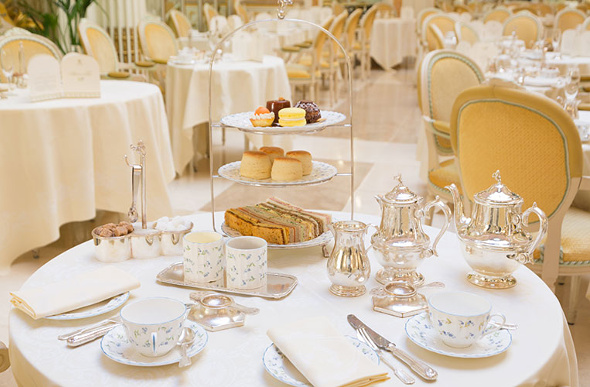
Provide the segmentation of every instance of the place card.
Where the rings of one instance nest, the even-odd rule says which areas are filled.
[[[52,56],[43,54],[32,57],[29,61],[27,72],[31,98],[32,101],[39,101],[51,99],[57,99],[62,97],[63,93],[61,82],[60,66],[58,60]]]
[[[27,70],[31,101],[40,101],[52,99],[69,98],[100,98],[100,75],[98,63],[95,59],[89,56],[76,53],[70,53],[65,56],[60,64],[57,59],[52,56],[42,54],[36,55],[30,59]]]
[[[62,58],[61,69],[62,84],[64,97],[69,98],[100,98],[100,72],[98,64],[96,60],[90,56],[77,53],[69,53]]]

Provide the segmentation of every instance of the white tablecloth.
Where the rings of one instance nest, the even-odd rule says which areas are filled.
[[[152,84],[123,81],[101,81],[101,98],[83,99],[63,99],[32,103],[27,91],[18,90],[16,95],[0,101],[0,175],[2,179],[0,198],[0,271],[5,270],[16,257],[34,248],[43,246],[59,238],[59,227],[64,223],[94,218],[96,209],[127,213],[131,203],[131,190],[130,171],[123,158],[125,153],[135,160],[130,144],[143,140],[147,148],[148,215],[152,220],[171,212],[167,183],[173,179],[174,175],[166,115],[160,90]]]
[[[226,60],[214,64],[213,73],[212,119],[218,122],[224,115],[254,110],[259,106],[266,106],[266,101],[283,97],[289,99],[291,94],[286,68],[281,57],[265,56],[263,62],[238,61]],[[167,109],[175,171],[180,174],[193,156],[193,127],[209,121],[209,64],[200,63],[193,66],[168,64],[167,69],[166,91]]]
[[[209,340],[203,352],[193,358],[193,366],[180,370],[177,365],[149,368],[126,366],[106,358],[101,352],[98,341],[73,349],[56,339],[57,335],[100,321],[105,316],[79,321],[66,322],[42,320],[35,321],[17,310],[11,311],[9,318],[10,350],[13,374],[21,385],[100,386],[284,386],[266,373],[261,360],[265,350],[271,343],[265,332],[271,327],[311,316],[326,316],[343,334],[354,335],[353,331],[346,321],[346,316],[351,312],[404,349],[432,365],[440,373],[436,386],[523,386],[559,385],[578,386],[577,365],[572,339],[558,301],[540,278],[523,266],[514,273],[518,283],[515,288],[504,290],[488,290],[475,287],[466,281],[465,276],[469,269],[461,256],[455,234],[446,234],[438,246],[439,257],[428,259],[419,269],[428,281],[444,281],[448,290],[463,290],[486,296],[493,305],[493,311],[504,313],[508,321],[519,325],[519,329],[513,332],[512,346],[504,353],[493,357],[480,359],[458,359],[435,354],[416,346],[406,337],[404,329],[405,320],[372,311],[369,293],[357,298],[340,298],[330,294],[325,259],[318,248],[295,250],[270,250],[268,270],[296,275],[299,282],[293,293],[282,300],[236,297],[238,302],[262,309],[258,315],[248,316],[244,327],[209,333]],[[131,299],[153,296],[168,296],[189,302],[190,289],[161,285],[155,282],[156,274],[170,264],[180,261],[182,257],[162,257],[157,259],[129,260],[115,265],[139,277],[142,287],[131,292]],[[32,275],[23,287],[36,286],[104,265],[95,259],[91,242],[86,242],[53,259]],[[195,229],[208,229],[211,223],[210,213],[194,217]],[[378,225],[378,217],[357,215],[357,219]],[[373,277],[380,266],[370,254]],[[432,239],[439,230],[429,227],[424,227]],[[400,386],[399,382],[394,376],[385,386]],[[366,286],[370,289],[377,286],[372,277]],[[416,385],[433,385],[416,378]],[[343,220],[350,214],[337,213]],[[382,363],[383,370],[391,372]]]
[[[382,68],[389,69],[394,66],[400,64],[405,57],[416,56],[416,35],[415,31],[416,25],[416,19],[389,18],[390,19],[376,19],[374,22],[371,37],[371,42],[370,55]]]
[[[552,53],[548,53],[546,61],[548,65],[558,67],[563,75],[567,74],[567,68],[570,66],[575,66],[579,67],[581,75],[590,75],[590,56],[581,56],[575,57],[567,55],[563,55],[560,59],[557,59]],[[590,55],[590,53],[587,54]]]

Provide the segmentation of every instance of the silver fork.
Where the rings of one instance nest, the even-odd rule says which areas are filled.
[[[415,379],[410,375],[402,369],[398,368],[391,362],[387,359],[383,355],[382,351],[377,346],[367,333],[363,327],[356,329],[358,338],[363,341],[372,349],[377,353],[379,357],[385,364],[391,368],[396,376],[405,384],[409,385],[415,383]]]

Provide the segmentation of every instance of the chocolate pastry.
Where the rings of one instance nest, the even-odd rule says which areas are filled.
[[[305,118],[307,123],[312,123],[318,121],[321,117],[321,115],[319,107],[314,102],[310,101],[299,101],[295,106],[295,107],[303,109],[307,112]]]
[[[291,106],[290,101],[287,100],[281,97],[277,100],[275,100],[267,101],[266,106],[266,107],[269,111],[274,113],[274,120],[272,125],[274,126],[278,126],[278,120],[279,118],[278,113],[280,109],[292,107]]]

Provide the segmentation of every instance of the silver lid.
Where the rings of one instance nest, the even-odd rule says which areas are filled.
[[[388,193],[383,197],[387,202],[392,203],[398,203],[402,204],[413,203],[418,201],[422,198],[416,194],[403,184],[401,177],[399,174],[394,177],[398,180],[398,184]]]
[[[511,205],[524,203],[522,197],[508,189],[501,181],[500,171],[498,169],[493,175],[497,182],[486,190],[477,193],[474,197],[474,201],[479,204],[488,205]]]

